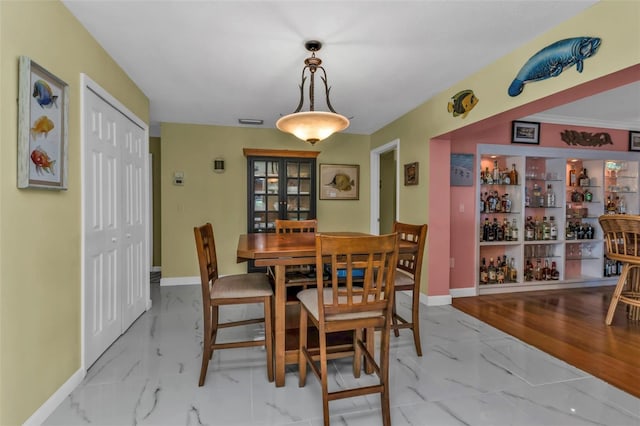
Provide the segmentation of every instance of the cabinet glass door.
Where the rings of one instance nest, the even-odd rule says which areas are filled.
[[[312,162],[300,160],[286,160],[286,179],[287,183],[286,192],[286,218],[290,220],[302,220],[311,219],[312,195]]]
[[[257,160],[253,162],[253,187],[251,193],[252,194],[253,216],[252,220],[253,228],[250,232],[265,232],[275,228],[275,221],[279,216],[279,208],[280,204],[279,195],[280,188],[279,169],[279,165],[278,161],[268,160]]]

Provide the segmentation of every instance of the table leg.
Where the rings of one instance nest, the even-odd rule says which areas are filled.
[[[275,265],[275,308],[274,312],[275,320],[275,381],[276,387],[283,387],[285,384],[285,354],[286,348],[285,344],[286,332],[286,299],[285,276],[285,265]]]

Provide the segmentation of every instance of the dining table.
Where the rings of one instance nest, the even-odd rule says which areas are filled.
[[[287,266],[313,265],[316,260],[315,233],[289,233],[285,234],[267,233],[248,233],[239,236],[237,251],[237,263],[253,260],[256,267],[267,267],[273,272],[274,282],[274,350],[275,372],[275,386],[280,387],[285,386],[285,365],[298,363],[298,353],[296,319],[299,314],[296,310],[296,306],[290,303],[289,320],[287,320],[287,286],[285,282],[285,270]],[[405,241],[400,241],[399,252],[401,256],[417,252],[417,244]],[[327,235],[362,236],[371,234],[358,232],[321,232]]]

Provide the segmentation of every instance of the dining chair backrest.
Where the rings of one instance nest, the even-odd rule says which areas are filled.
[[[399,256],[397,268],[410,274],[419,285],[426,238],[428,228],[428,224],[417,225],[398,222],[396,221],[393,226],[393,232],[398,233],[400,241],[403,241],[416,244],[416,250],[412,252],[409,256]]]
[[[326,282],[319,273],[317,279],[317,284],[319,300],[324,300],[323,309],[319,309],[319,321],[329,320],[334,316],[342,314],[378,311],[385,313],[390,307],[389,302],[393,299],[394,283],[398,252],[398,237],[396,233],[380,236],[341,236],[316,234],[316,268],[321,271],[325,264],[330,276]],[[331,297],[323,296],[327,288],[331,289]],[[353,274],[354,269],[359,274]]]
[[[276,233],[285,233],[306,232],[315,233],[317,230],[317,219],[301,220],[290,220],[276,219],[275,225]]]
[[[196,245],[200,274],[203,300],[206,305],[210,298],[211,287],[218,278],[218,267],[213,228],[210,222],[193,229],[196,241]],[[205,310],[209,308],[205,307]]]

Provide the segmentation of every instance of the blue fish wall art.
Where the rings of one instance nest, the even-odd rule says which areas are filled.
[[[575,64],[578,72],[582,73],[584,65],[584,60],[589,58],[595,55],[601,43],[601,39],[596,37],[589,37],[585,36],[565,39],[558,41],[547,46],[531,57],[523,66],[511,84],[508,90],[508,94],[513,97],[518,96],[523,90],[526,83],[542,80],[560,75],[565,69],[571,67]]]

